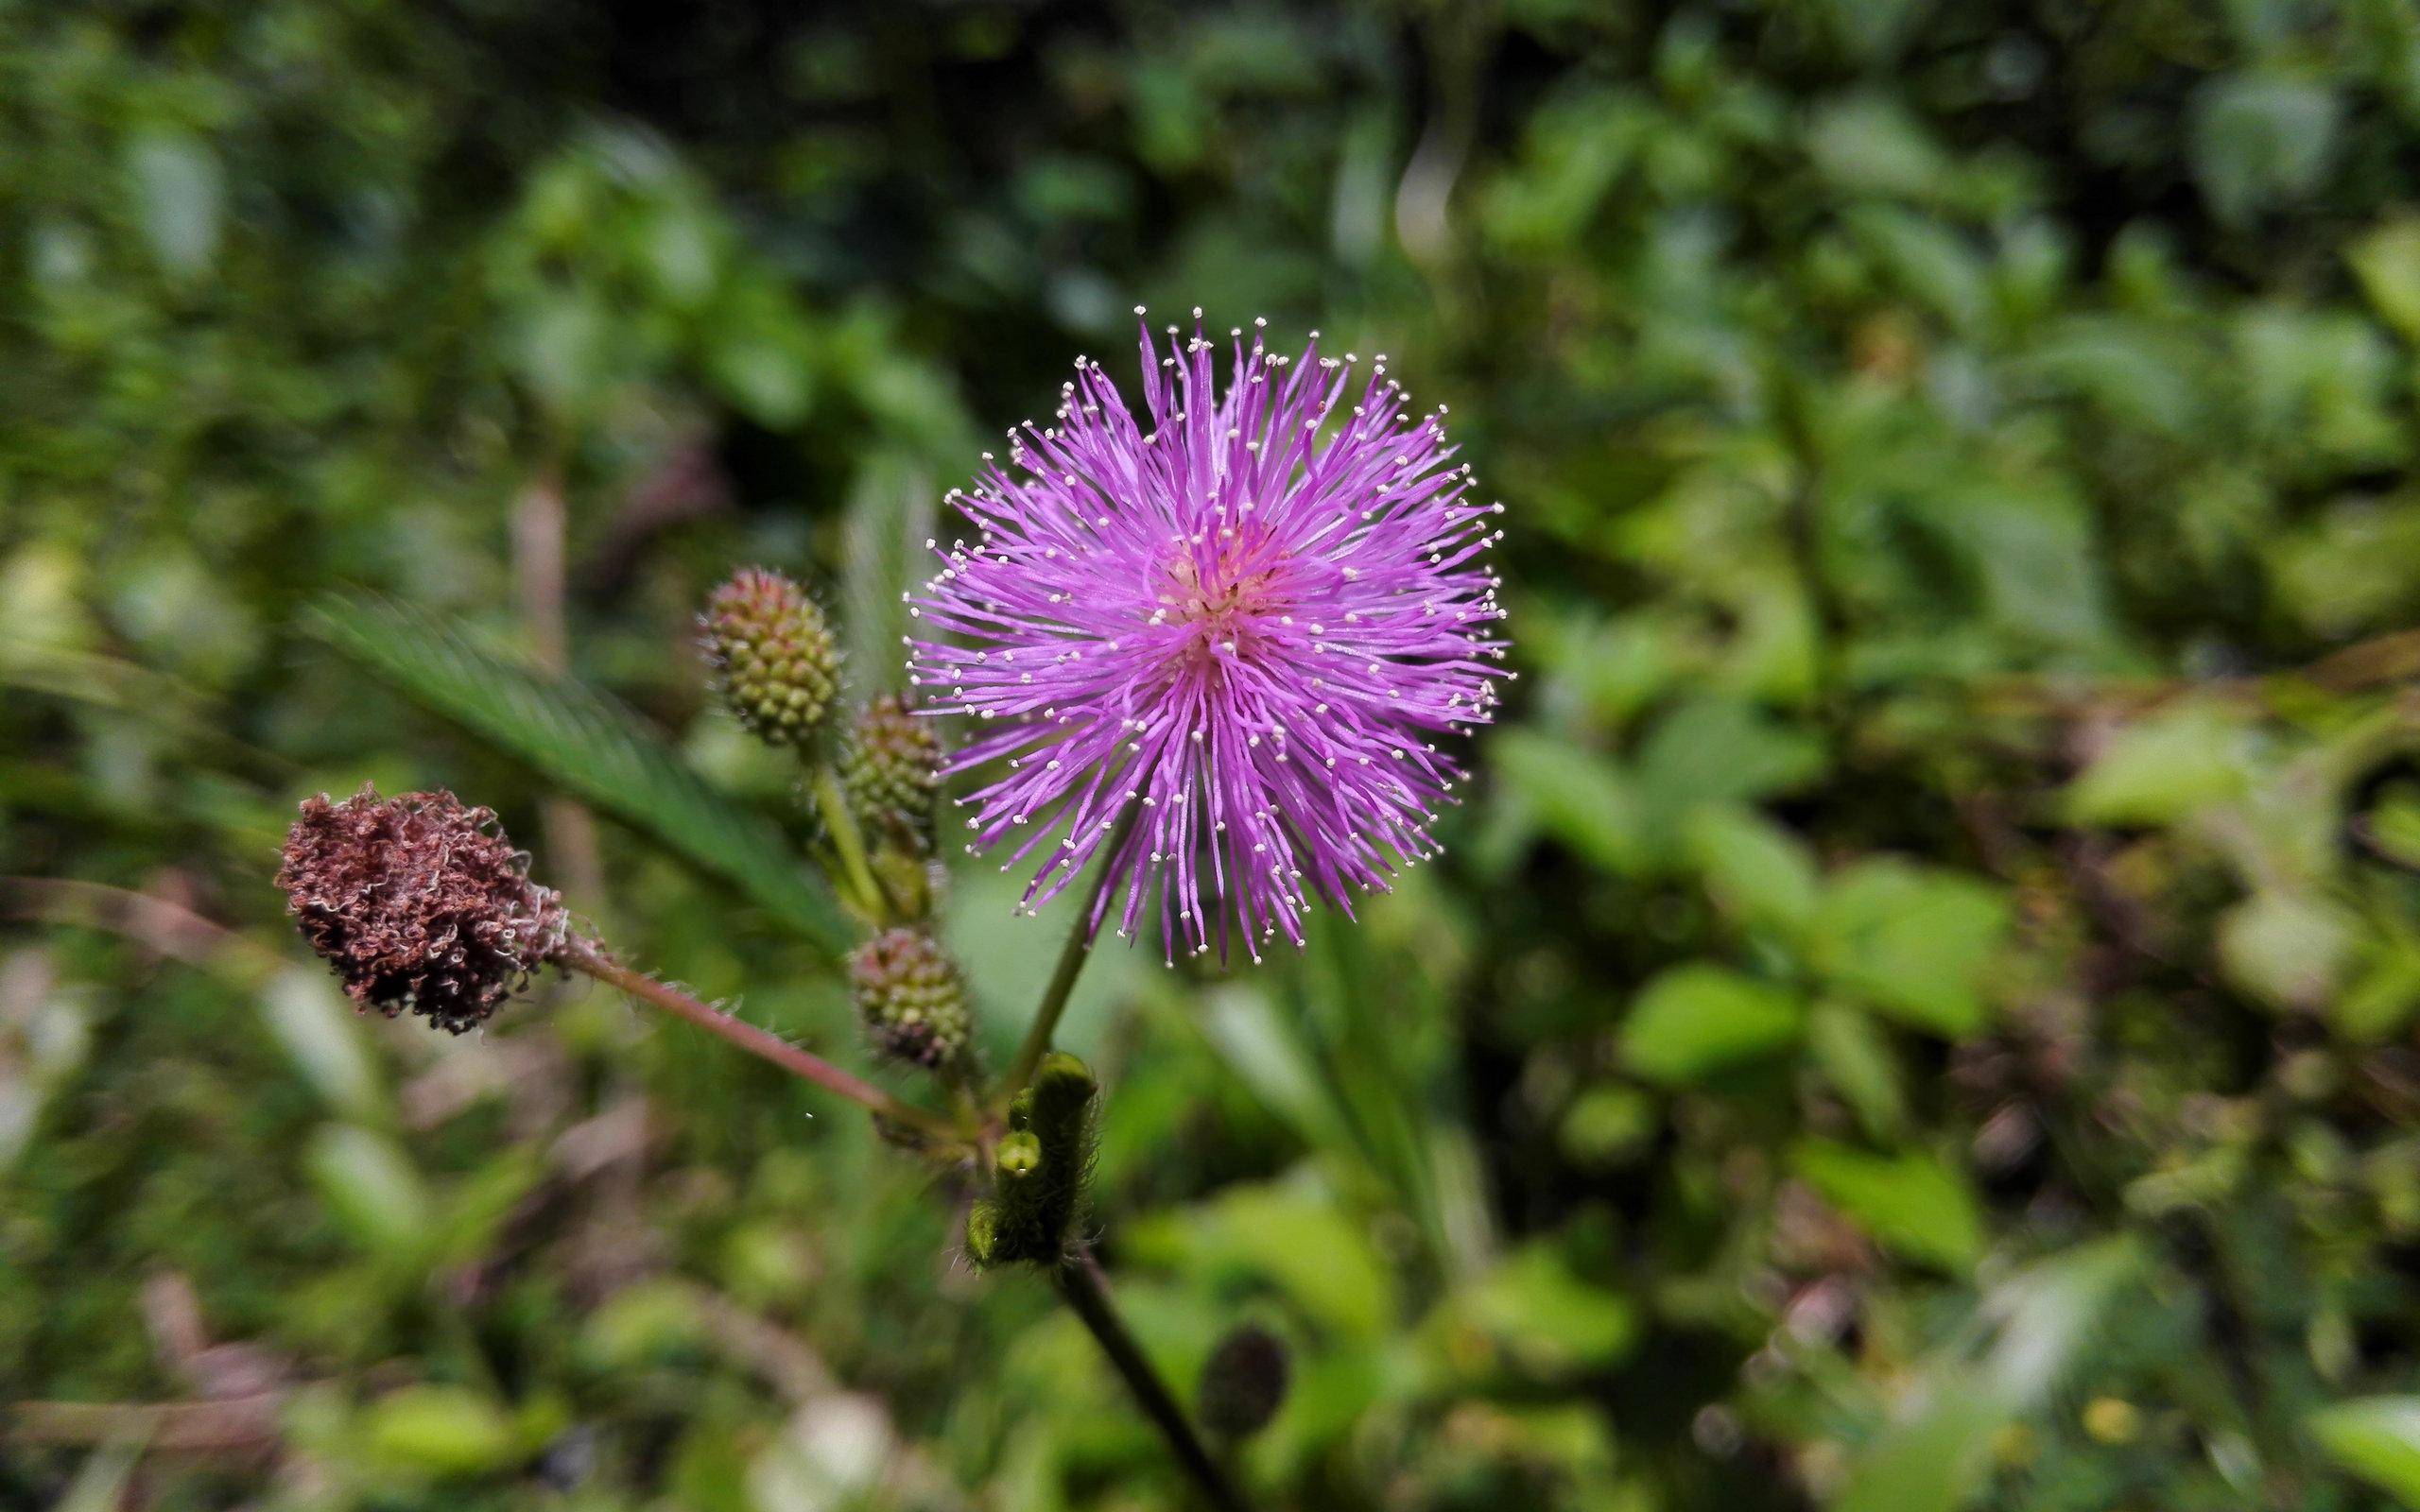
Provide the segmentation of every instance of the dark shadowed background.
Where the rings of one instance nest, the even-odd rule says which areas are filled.
[[[540,869],[632,954],[841,1059],[862,1063],[837,967],[769,911],[375,676],[314,601],[366,589],[611,691],[726,791],[802,827],[790,773],[708,704],[689,620],[708,586],[744,560],[799,573],[846,622],[860,692],[896,680],[897,596],[940,496],[1085,352],[1128,361],[1132,304],[1383,352],[1508,506],[1499,559],[1521,677],[1438,867],[1261,970],[1114,954],[1088,981],[1070,1036],[1110,1080],[1098,1228],[1139,1333],[1180,1383],[1239,1319],[1288,1341],[1296,1387],[1242,1463],[1269,1508],[2185,1512],[2420,1506],[2420,501],[2412,478],[2420,281],[2420,12],[2407,0],[1742,0],[1694,7],[1384,0],[1340,6],[583,4],[510,0],[32,4],[0,8],[0,1505],[158,1509],[1127,1509],[1180,1505],[1159,1446],[1038,1283],[966,1271],[946,1205],[844,1109],[596,988],[551,988],[462,1042],[351,1013],[281,916],[275,843],[302,795],[443,784],[499,809]],[[977,866],[950,912],[996,1048],[1011,1040],[1059,939]]]

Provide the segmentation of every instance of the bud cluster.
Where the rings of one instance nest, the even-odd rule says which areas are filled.
[[[920,855],[931,848],[933,808],[940,782],[941,747],[931,720],[918,716],[899,695],[884,695],[872,700],[851,724],[841,742],[838,770],[852,812],[863,828],[885,842],[906,846]]]
[[[858,1014],[878,1052],[890,1057],[931,1071],[957,1061],[965,1052],[972,1025],[964,986],[957,970],[932,936],[911,928],[890,928],[860,946],[851,964],[852,984]]]
[[[1078,1239],[1090,1181],[1097,1140],[1098,1083],[1081,1058],[1055,1051],[1041,1060],[1028,1086],[1011,1100],[1008,1111],[1009,1129],[994,1150],[993,1195],[972,1206],[966,1223],[966,1253],[977,1266],[987,1268],[1009,1263],[1058,1263]]]
[[[810,739],[837,692],[839,656],[823,612],[795,582],[776,572],[745,568],[713,592],[700,620],[702,643],[717,674],[726,704],[748,730],[769,743],[802,747]]]

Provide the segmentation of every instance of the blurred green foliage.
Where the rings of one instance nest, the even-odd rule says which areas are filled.
[[[333,654],[302,606],[349,587],[545,660],[567,615],[573,670],[669,736],[716,794],[596,725],[584,797],[639,781],[752,836],[806,823],[783,769],[705,708],[686,616],[730,564],[763,559],[827,584],[862,695],[892,679],[897,586],[986,434],[1046,409],[1069,357],[1128,348],[1130,305],[1192,306],[1387,352],[1510,507],[1502,556],[1522,680],[1442,864],[1257,971],[1098,962],[1069,1036],[1107,1082],[1096,1223],[1137,1332],[1179,1382],[1241,1320],[1287,1341],[1294,1386],[1243,1468],[1271,1507],[2339,1510],[2420,1503],[2420,499],[2412,480],[2420,313],[2420,12],[2407,0],[1754,0],[1667,7],[1385,0],[1333,7],[576,5],[564,0],[114,0],[0,13],[0,842],[12,919],[0,963],[0,1504],[108,1508],[1146,1508],[1179,1496],[1150,1434],[1038,1282],[968,1272],[946,1207],[862,1127],[763,1069],[592,991],[552,990],[467,1044],[350,1015],[279,918],[269,857],[301,794],[443,783],[490,804],[626,952],[842,1056],[853,1031],[827,939],[745,855],[710,876],[610,822],[598,846],[477,705],[434,716]],[[1058,943],[984,868],[961,878],[950,927],[1002,1052]]]

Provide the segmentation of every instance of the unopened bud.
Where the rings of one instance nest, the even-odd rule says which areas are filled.
[[[1002,1137],[995,1152],[995,1163],[1000,1176],[1014,1180],[1021,1180],[1040,1169],[1043,1158],[1041,1143],[1031,1133],[1012,1132]]]
[[[1049,1264],[1063,1261],[1081,1223],[1094,1156],[1098,1085],[1080,1058],[1055,1051],[1039,1061],[1030,1083],[1009,1103],[1010,1130],[995,1148],[994,1195],[970,1217],[968,1254],[980,1266],[1017,1262]]]
[[[832,701],[838,683],[838,653],[822,611],[794,581],[773,571],[743,568],[714,592],[700,619],[703,644],[715,669],[725,702],[747,729],[769,743],[800,746],[807,742]]]
[[[1228,1332],[1204,1363],[1197,1394],[1197,1413],[1205,1430],[1230,1442],[1242,1439],[1264,1428],[1281,1407],[1288,1387],[1290,1369],[1287,1347],[1272,1332],[1257,1324],[1244,1323]]]
[[[931,847],[933,804],[939,785],[940,743],[931,719],[916,716],[898,695],[886,695],[873,699],[856,716],[843,739],[838,765],[839,775],[852,814],[869,833],[907,846],[920,854]]]
[[[448,792],[410,793],[384,799],[368,785],[354,798],[334,803],[323,794],[305,800],[286,838],[277,880],[307,941],[333,968],[356,1004],[392,1015],[406,1009],[457,1035],[481,1023],[542,965],[560,958],[570,941],[569,919],[557,894],[527,878],[526,860],[495,828],[492,810],[462,805]]]
[[[861,945],[850,967],[857,1010],[876,1048],[886,1056],[927,1069],[937,1069],[958,1057],[965,1049],[972,1027],[965,989],[958,971],[931,936],[910,928],[892,928]]]
[[[999,1214],[996,1206],[989,1200],[978,1200],[970,1206],[965,1224],[965,1247],[968,1258],[977,1268],[988,1268],[1005,1258],[998,1254],[998,1229]]]

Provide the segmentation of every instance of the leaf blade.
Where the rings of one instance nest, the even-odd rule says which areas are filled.
[[[714,791],[628,709],[583,683],[514,662],[410,608],[364,595],[334,594],[320,600],[306,616],[312,632],[355,663],[562,785],[584,801],[655,840],[700,870],[721,879],[806,938],[836,954],[847,949],[852,933],[835,902],[812,883],[768,819]]]

